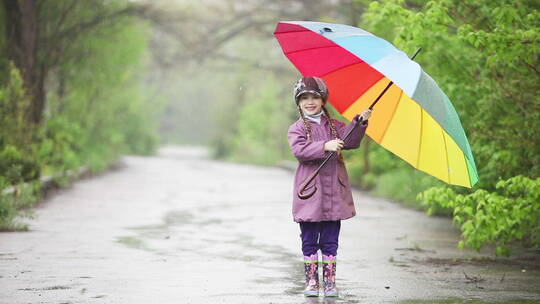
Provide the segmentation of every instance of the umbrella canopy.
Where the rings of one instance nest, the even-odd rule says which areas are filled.
[[[430,76],[415,62],[409,59],[407,55],[382,38],[377,37],[366,31],[352,26],[318,22],[291,22],[279,22],[274,33],[287,57],[304,76],[316,76],[324,79],[328,86],[330,95],[328,101],[346,118],[350,120],[358,113],[368,108],[391,81],[394,83],[381,98],[375,107],[366,134],[377,143],[406,161],[414,167],[450,184],[471,187],[479,180],[471,149],[457,114],[449,99]]]

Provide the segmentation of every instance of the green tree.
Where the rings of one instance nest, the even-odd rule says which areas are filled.
[[[0,134],[0,184],[15,184],[36,179],[40,173],[40,166],[35,160],[35,145],[32,145],[36,139],[36,128],[34,124],[29,124],[26,119],[30,102],[23,88],[23,82],[18,69],[11,63],[9,70],[7,81],[0,91]]]
[[[424,48],[417,60],[434,78],[454,103],[470,140],[478,165],[480,180],[478,187],[492,189],[499,178],[506,179],[518,174],[534,177],[540,175],[540,143],[536,135],[540,130],[540,108],[538,80],[538,72],[540,44],[540,15],[537,2],[533,1],[452,1],[428,1],[418,10],[407,8],[404,1],[393,0],[372,3],[364,16],[368,29],[375,29],[392,25],[393,41],[396,46],[410,53],[420,46]]]
[[[147,67],[148,25],[132,15],[139,9],[129,1],[120,0],[110,1],[50,1],[18,0],[14,1],[2,1],[0,12],[0,28],[4,29],[0,35],[0,66],[5,67],[0,74],[0,190],[11,184],[36,181],[40,173],[62,175],[85,164],[95,171],[104,169],[125,153],[151,154],[155,149],[159,140],[157,133],[157,117],[162,107],[159,98],[155,98],[152,88],[145,84],[144,76]],[[23,200],[35,201],[35,194],[17,190],[6,197],[0,192],[1,211],[0,216],[0,227],[15,227],[12,223],[19,208],[29,206]],[[66,178],[60,177],[57,182],[62,183]]]
[[[480,179],[472,193],[466,189],[455,187],[432,189],[417,197],[431,207],[452,209],[456,223],[460,224],[466,239],[464,243],[478,249],[485,243],[500,243],[498,254],[509,253],[504,245],[516,240],[523,240],[528,246],[538,246],[538,237],[531,237],[539,229],[533,218],[520,216],[525,208],[537,210],[540,202],[525,192],[512,193],[500,190],[516,183],[532,186],[536,183],[512,178],[520,174],[533,179],[540,176],[540,142],[537,135],[540,131],[539,69],[540,35],[540,5],[535,1],[459,1],[455,0],[406,2],[399,0],[372,2],[364,15],[365,27],[376,33],[380,33],[406,52],[411,52],[421,45],[425,49],[417,60],[429,74],[433,76],[455,105],[471,144],[478,168]],[[466,215],[471,218],[504,220],[508,217],[515,218],[516,224],[503,226],[510,230],[504,235],[492,229],[477,229],[477,225],[463,217],[462,210],[467,210]],[[491,208],[476,208],[479,200],[486,200]],[[516,201],[525,201],[528,205],[511,205]]]

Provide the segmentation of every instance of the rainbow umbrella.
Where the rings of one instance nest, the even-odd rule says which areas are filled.
[[[381,97],[375,107],[366,133],[369,137],[419,170],[423,171],[447,183],[471,188],[479,180],[472,152],[456,111],[448,98],[431,77],[415,62],[408,58],[406,54],[385,40],[359,28],[345,25],[317,22],[304,22],[290,21],[278,23],[274,34],[287,57],[304,76],[316,76],[324,79],[330,91],[329,101],[339,113],[349,120],[369,106],[392,81],[393,83]]]

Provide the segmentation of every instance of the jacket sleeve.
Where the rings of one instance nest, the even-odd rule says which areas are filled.
[[[304,129],[298,127],[295,123],[289,128],[288,135],[288,140],[291,150],[293,154],[300,162],[309,161],[320,159],[325,157],[324,145],[325,141],[307,141],[307,137]]]
[[[368,126],[368,120],[364,123],[360,123],[345,142],[343,149],[354,149],[358,148]],[[347,125],[341,122],[337,121],[336,126],[339,136],[343,139],[348,132],[358,123],[355,119]]]

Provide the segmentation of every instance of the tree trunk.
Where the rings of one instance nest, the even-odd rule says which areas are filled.
[[[31,102],[30,108],[28,112],[27,121],[33,123],[38,124],[41,122],[45,101],[44,83],[45,73],[45,69],[39,64],[37,55],[39,31],[38,18],[38,5],[35,0],[2,0],[6,16],[6,25],[5,23],[7,52],[9,58],[16,66],[20,71],[23,79],[26,92],[30,98]]]
[[[355,26],[359,26],[361,16],[363,11],[362,6],[363,5],[354,0],[348,0],[349,8],[349,15],[350,25]]]

